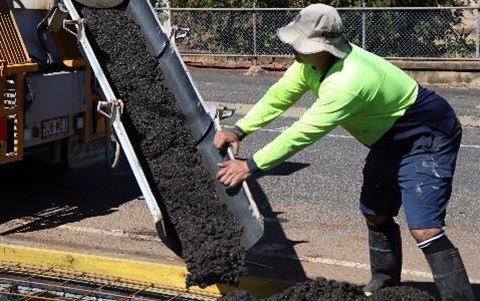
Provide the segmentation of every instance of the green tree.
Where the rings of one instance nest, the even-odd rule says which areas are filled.
[[[337,0],[317,1],[295,0],[256,0],[256,7],[283,8],[293,8],[304,7],[316,3],[323,3],[338,7],[358,7],[362,6],[362,0]],[[462,1],[458,0],[365,0],[366,7],[418,7],[443,6],[458,6],[462,4]],[[170,0],[170,5],[173,7],[214,7],[218,8],[235,7],[252,7],[254,3],[254,0]]]
[[[361,12],[361,10],[339,10],[345,25],[345,33],[348,39],[358,45],[362,45],[362,26],[365,21],[366,37],[364,46],[368,50],[383,56],[417,56],[420,48],[422,56],[467,56],[474,52],[474,42],[462,27],[462,10],[409,10],[378,10]],[[175,12],[175,21],[178,25],[191,28],[190,38],[183,45],[190,49],[204,49],[210,53],[253,54],[253,32],[256,32],[256,54],[291,54],[290,50],[276,38],[276,30],[280,27],[284,26],[294,18],[298,11],[291,11],[258,11],[254,13],[233,11]],[[361,7],[363,1],[367,7],[402,7],[457,6],[463,4],[458,0],[327,0],[323,2],[336,7]],[[239,7],[253,7],[255,0],[170,0],[171,7],[214,7],[218,8]],[[320,1],[290,0],[257,0],[254,6],[274,8],[285,7],[297,8],[304,7]]]

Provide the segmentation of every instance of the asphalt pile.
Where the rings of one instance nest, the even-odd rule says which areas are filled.
[[[95,53],[115,93],[125,103],[125,109],[122,119],[130,139],[155,196],[166,215],[167,224],[180,243],[181,257],[185,260],[189,274],[186,280],[186,286],[197,285],[201,287],[217,283],[237,284],[240,276],[246,273],[245,262],[246,252],[240,244],[243,229],[233,215],[228,212],[225,205],[217,196],[214,186],[214,178],[202,165],[202,158],[196,147],[190,131],[185,125],[184,117],[178,106],[175,98],[164,83],[164,77],[155,60],[147,51],[146,44],[139,27],[126,15],[124,6],[111,9],[96,9],[79,6],[79,10],[86,21]]]
[[[435,301],[434,297],[428,293],[409,286],[399,286],[397,287],[391,287],[382,289],[373,295],[367,300],[372,301],[384,301],[388,300],[393,301]]]
[[[322,278],[316,279],[300,283],[278,294],[266,298],[260,299],[255,297],[249,293],[244,291],[234,291],[219,299],[219,301],[435,301],[435,298],[426,292],[420,290],[409,286],[401,286],[381,289],[369,297],[365,297],[360,286],[344,282],[339,282]]]

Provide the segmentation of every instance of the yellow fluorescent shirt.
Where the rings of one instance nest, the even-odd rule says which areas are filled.
[[[309,89],[317,98],[313,105],[308,109],[300,119],[263,148],[254,154],[253,159],[256,165],[263,170],[269,169],[285,160],[300,150],[310,145],[321,138],[338,125],[342,126],[346,130],[360,142],[366,145],[370,146],[389,130],[397,119],[405,114],[406,109],[414,103],[417,96],[418,86],[416,82],[402,70],[380,57],[366,51],[352,43],[352,51],[343,59],[338,59],[322,78],[322,74],[311,66],[295,62],[288,69],[280,80],[272,86],[250,111],[240,120],[235,124],[247,134],[252,133],[266,125],[280,115],[296,102]]]

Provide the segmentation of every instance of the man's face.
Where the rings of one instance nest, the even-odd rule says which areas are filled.
[[[315,58],[316,54],[303,54],[298,52],[294,50],[294,52],[295,60],[300,63],[304,64],[308,64],[313,65],[315,61]]]
[[[295,60],[300,63],[305,64],[316,66],[322,65],[326,59],[327,61],[330,56],[331,55],[327,52],[323,52],[308,54],[303,54],[296,51],[294,51]]]

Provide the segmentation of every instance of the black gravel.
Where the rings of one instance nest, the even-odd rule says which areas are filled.
[[[378,301],[387,301],[385,300],[394,301],[435,301],[434,297],[428,293],[408,286],[398,287],[385,288],[380,290],[369,299],[367,300]]]
[[[267,298],[268,301],[315,300],[336,300],[353,301],[358,300],[362,293],[361,287],[344,282],[338,282],[331,280],[329,281],[324,278],[318,278],[311,281],[301,283],[277,295]]]
[[[260,299],[255,297],[249,293],[244,291],[234,291],[219,299],[219,301],[435,301],[434,297],[426,292],[407,286],[402,286],[382,289],[369,297],[365,297],[360,286],[344,282],[337,282],[332,280],[328,280],[324,278],[317,278],[317,279],[304,282],[296,285],[278,294],[266,298]]]
[[[122,120],[156,197],[167,216],[170,234],[178,237],[181,257],[185,260],[189,274],[186,280],[186,286],[197,285],[203,287],[216,283],[238,284],[239,277],[246,273],[245,262],[246,251],[240,244],[243,229],[236,219],[228,212],[224,203],[218,199],[214,186],[214,177],[202,165],[202,158],[195,146],[190,130],[185,126],[184,117],[177,105],[175,98],[164,83],[164,76],[146,49],[146,44],[138,26],[126,15],[124,7],[105,10],[98,10],[85,7],[78,7],[87,22],[97,56],[116,94],[125,104],[125,111]]]

